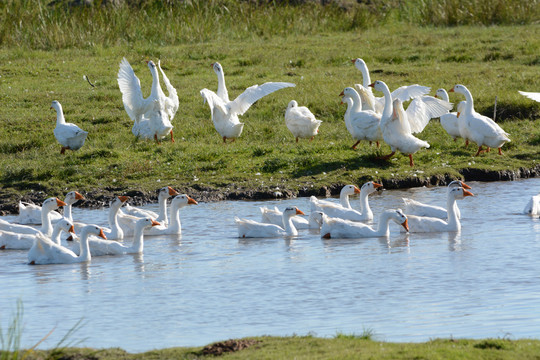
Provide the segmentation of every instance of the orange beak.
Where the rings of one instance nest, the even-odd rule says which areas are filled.
[[[353,59],[350,61],[354,64],[356,60],[357,59]]]
[[[103,231],[103,229],[100,229],[100,232],[99,237],[100,237],[106,240],[107,238]]]
[[[129,196],[118,196],[118,198],[123,202],[127,202],[125,201],[129,200]]]
[[[354,189],[354,193],[357,194],[358,194],[362,191],[357,187],[355,185]]]
[[[381,184],[373,182],[373,187],[374,185],[375,189],[381,188],[384,186]]]
[[[66,241],[73,241],[73,236],[70,235],[67,239],[66,237]]]
[[[149,62],[149,60],[144,61],[146,62],[147,65]]]
[[[50,108],[51,109],[53,109],[52,105]]]
[[[72,224],[68,231],[71,233],[75,233],[74,228],[74,227]]]
[[[77,200],[81,200],[85,199],[84,196],[77,192],[75,192],[75,199]]]
[[[463,182],[464,181],[460,181],[461,186],[465,189],[471,189],[471,187]]]
[[[296,211],[296,215],[304,215],[306,214],[297,208]]]
[[[375,83],[372,83],[367,86],[371,87],[374,87]]]
[[[168,188],[169,192],[170,197],[171,196],[175,196],[180,194],[176,191],[176,190],[169,186]]]
[[[58,207],[67,206],[67,204],[63,201],[57,198],[56,197],[57,205]]]
[[[188,204],[190,204],[197,205],[198,203],[197,201],[192,198],[188,196]]]
[[[465,196],[473,196],[475,195],[467,190],[463,190],[464,197]]]
[[[454,88],[453,88],[449,90],[447,91],[449,92],[454,92]]]
[[[459,118],[460,114],[460,112],[457,112],[457,118]]]
[[[409,232],[408,219],[407,219],[401,224],[407,232]]]
[[[152,220],[152,226],[156,226],[160,225],[160,223],[154,220]]]
[[[344,96],[344,91],[343,91],[338,95],[340,96]]]
[[[211,63],[212,68],[213,67],[215,63]]]

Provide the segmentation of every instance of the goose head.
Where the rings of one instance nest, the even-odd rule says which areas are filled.
[[[51,105],[50,109],[54,109],[58,112],[62,112],[62,108],[61,104],[56,100],[53,100]]]
[[[158,197],[161,198],[167,198],[171,196],[175,196],[180,194],[176,191],[176,190],[169,186],[168,186],[161,188],[159,191]]]
[[[107,238],[103,231],[103,229],[97,226],[93,225],[86,225],[81,231],[82,234],[92,234],[96,236],[100,237],[106,240]]]
[[[111,202],[110,206],[112,207],[119,208],[131,197],[127,196],[118,196]]]
[[[42,205],[42,208],[50,210],[54,210],[60,207],[68,205],[63,201],[55,197],[53,197],[45,200]]]
[[[72,223],[72,222],[65,218],[60,219],[55,225],[56,228],[57,226],[62,230],[67,233],[75,233],[73,224]]]
[[[215,62],[211,64],[211,65],[216,74],[224,74],[223,71],[223,69],[220,63],[219,62]]]
[[[382,81],[378,80],[370,84],[369,85],[369,86],[374,88],[375,90],[383,92],[385,88],[386,89],[388,90],[388,86]]]
[[[439,98],[445,101],[449,101],[449,97],[448,94],[444,88],[440,88],[436,91],[435,98]]]
[[[454,180],[448,184],[448,187],[451,188],[461,187],[465,189],[471,189],[471,187],[462,181],[460,180]]]
[[[137,220],[136,224],[136,228],[137,227],[147,228],[160,225],[160,223],[148,217],[149,218],[143,218],[139,220]]]
[[[283,212],[283,216],[289,217],[297,215],[305,215],[305,213],[304,213],[296,207],[287,207]]]
[[[462,199],[468,196],[473,196],[475,195],[467,190],[466,190],[461,187],[457,187],[459,188],[454,188],[450,190],[450,196],[452,196],[456,199]]]
[[[298,107],[298,104],[296,100],[291,100],[288,105],[287,108],[287,110],[292,109],[290,108]]]
[[[453,88],[448,91],[449,92],[456,92],[464,94],[468,92],[468,90],[465,86],[460,84],[456,84]]]
[[[66,195],[65,200],[66,204],[68,204],[72,205],[79,200],[83,200],[85,199],[83,195],[82,195],[76,191],[71,191]]]
[[[361,188],[361,192],[367,192],[368,195],[378,190],[383,188],[383,185],[371,181],[364,184],[363,184]]]
[[[355,91],[352,87],[346,87],[340,94],[340,96],[349,97],[351,97],[355,95],[355,94],[357,95],[356,89]]]
[[[402,226],[408,233],[409,231],[408,220],[406,215],[405,215],[401,209],[396,209],[398,210],[394,210],[392,219]]]
[[[347,185],[343,187],[341,191],[341,194],[351,195],[355,194],[359,194],[361,192],[360,190],[357,186],[353,185]]]
[[[197,201],[185,194],[181,194],[176,196],[175,197],[171,203],[171,207],[182,207],[188,205],[192,205],[190,204],[197,205]]]
[[[358,70],[362,71],[367,70],[367,66],[364,60],[360,58],[355,58],[357,59],[352,59],[351,61],[355,66]]]

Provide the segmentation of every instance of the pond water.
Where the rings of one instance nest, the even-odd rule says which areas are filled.
[[[67,339],[73,344],[98,348],[121,347],[132,352],[177,346],[199,346],[224,339],[260,335],[314,335],[329,338],[339,333],[360,335],[365,329],[374,332],[376,339],[387,341],[426,341],[433,338],[540,337],[540,220],[521,214],[528,199],[540,191],[540,178],[511,182],[469,183],[475,196],[459,201],[462,217],[462,233],[400,234],[398,225],[391,223],[391,235],[387,238],[345,239],[321,239],[319,233],[304,230],[294,239],[238,239],[233,216],[260,219],[259,206],[284,208],[292,204],[309,213],[309,198],[271,201],[228,201],[190,206],[181,210],[183,232],[181,236],[146,237],[144,255],[95,257],[87,264],[30,266],[26,264],[27,254],[23,251],[0,251],[0,323],[5,331],[20,298],[24,306],[23,345],[32,345],[54,328],[54,333],[39,347],[51,348],[82,318],[83,326]],[[402,196],[442,206],[446,203],[446,187],[387,191],[369,197],[375,217],[385,208],[402,207]],[[106,225],[107,210],[88,210],[74,207],[73,218]],[[356,209],[359,205],[356,197],[351,202]],[[157,211],[157,205],[146,206]]]

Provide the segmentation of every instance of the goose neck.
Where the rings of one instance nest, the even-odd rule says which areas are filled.
[[[388,119],[392,117],[393,110],[392,97],[388,87],[384,84],[381,91],[383,92],[385,100],[385,103],[381,119]]]
[[[167,208],[167,197],[165,196],[161,196],[163,197],[159,197],[159,202],[158,200],[159,208],[158,215],[159,213],[159,215],[157,219],[155,219],[156,221],[161,223],[162,222],[168,223]]]
[[[377,236],[388,236],[390,232],[389,228],[389,224],[391,219],[391,213],[387,212],[383,212],[379,217],[379,221],[376,232]]]
[[[91,259],[91,255],[89,245],[89,235],[88,230],[83,230],[81,236],[80,247],[80,251],[79,260],[82,261],[90,261]]]
[[[352,101],[352,111],[356,113],[356,112],[360,112],[362,108],[362,103],[361,99],[359,95],[356,91],[353,91],[350,96]]]
[[[108,218],[109,225],[111,229],[111,233],[109,236],[113,239],[122,239],[124,236],[123,230],[121,228],[118,223],[118,219],[117,217],[119,210],[123,203],[119,203],[121,204],[113,204],[110,209],[109,213]]]
[[[144,243],[143,244],[144,223],[140,224],[137,224],[134,232],[132,246],[131,244],[131,249],[133,252],[142,253],[143,249]]]
[[[41,230],[46,236],[51,236],[53,231],[50,216],[50,212],[53,210],[50,208],[43,208],[41,214],[42,227]]]
[[[298,235],[298,234],[297,230],[292,221],[292,216],[290,216],[284,215],[283,218],[284,229],[289,236],[294,236]]]
[[[360,197],[360,206],[363,217],[364,215],[367,219],[371,219],[373,218],[373,214],[371,209],[369,205],[369,199],[368,201],[369,194],[366,190],[361,190]]]
[[[455,209],[456,204],[456,200],[455,197],[450,194],[449,194],[447,198],[447,211],[448,217],[447,221],[449,226],[458,230],[459,230],[460,226],[460,222],[458,218],[457,213]]]

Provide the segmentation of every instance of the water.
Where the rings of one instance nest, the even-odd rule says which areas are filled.
[[[390,238],[348,239],[321,239],[318,233],[302,230],[295,239],[238,239],[233,216],[260,219],[259,205],[283,208],[292,204],[309,213],[309,198],[275,201],[202,203],[181,210],[183,236],[146,237],[144,255],[94,257],[89,264],[31,266],[26,264],[26,251],[0,251],[0,323],[4,330],[15,311],[17,300],[21,299],[24,306],[23,344],[32,345],[54,328],[54,332],[40,347],[51,348],[82,318],[84,326],[68,339],[74,344],[98,348],[121,347],[132,352],[175,346],[198,346],[230,338],[260,335],[312,334],[330,338],[338,333],[359,334],[366,329],[375,332],[377,339],[388,341],[426,341],[433,338],[540,337],[540,260],[540,220],[520,214],[529,198],[540,190],[540,179],[493,183],[470,183],[475,196],[459,201],[462,217],[462,233],[422,234],[403,234],[392,221]],[[445,205],[446,188],[418,189],[386,191],[369,199],[376,218],[383,208],[402,207],[402,196],[438,205]],[[74,218],[106,225],[106,211],[74,208]],[[353,199],[352,206],[358,208],[358,200]]]

